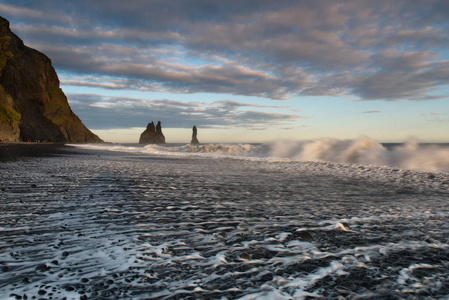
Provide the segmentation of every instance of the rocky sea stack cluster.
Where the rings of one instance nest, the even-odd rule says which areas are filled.
[[[24,45],[23,41],[10,30],[9,22],[0,16],[0,141],[24,142],[33,141],[81,143],[103,142],[100,138],[91,132],[72,111],[64,94],[59,86],[60,82],[49,58],[38,51]]]
[[[159,120],[157,124],[155,127],[154,122],[152,122],[148,124],[146,129],[141,135],[139,140],[139,144],[165,144],[165,137],[162,132],[162,128],[161,123]]]

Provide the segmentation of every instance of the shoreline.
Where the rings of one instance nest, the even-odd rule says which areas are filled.
[[[45,157],[58,156],[64,154],[68,154],[76,152],[74,147],[68,146],[64,143],[43,143],[21,142],[0,142],[0,162],[5,162],[21,160],[26,158]]]

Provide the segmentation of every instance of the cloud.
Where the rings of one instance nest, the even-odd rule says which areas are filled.
[[[185,102],[168,99],[155,99],[151,100],[145,99],[115,96],[109,96],[93,94],[67,93],[69,102],[74,112],[80,116],[88,128],[95,129],[145,127],[148,122],[161,120],[165,128],[189,128],[194,124],[206,128],[253,127],[265,128],[269,126],[288,123],[303,117],[302,115],[259,111],[254,109],[261,108],[269,108],[273,110],[289,107],[283,106],[255,105],[229,100],[221,100],[210,103],[196,102]]]
[[[113,89],[131,89],[177,93],[202,93],[206,92],[253,96],[275,99],[286,99],[297,96],[341,96],[361,100],[427,100],[449,96],[436,92],[449,84],[449,68],[447,48],[449,41],[449,8],[447,1],[429,0],[404,1],[302,1],[284,0],[276,1],[260,0],[256,8],[248,1],[165,0],[124,2],[120,1],[62,1],[56,6],[44,0],[30,1],[5,0],[0,6],[3,16],[10,20],[12,29],[29,45],[47,54],[52,60],[58,72],[73,76],[63,81],[67,85],[90,86]],[[90,77],[96,80],[81,80]]]
[[[416,68],[412,70],[401,70],[381,71],[372,75],[360,76],[360,81],[354,80],[355,84],[352,90],[353,94],[358,96],[362,99],[367,100],[386,100],[393,101],[402,99],[415,100],[428,100],[448,97],[448,95],[432,95],[431,93],[437,88],[446,84],[449,77],[449,64],[444,61],[431,67],[423,68]]]
[[[190,47],[202,49],[206,51],[219,51],[223,53],[240,53],[249,57],[271,60],[276,63],[286,64],[295,63],[306,67],[331,69],[339,67],[359,65],[369,59],[370,54],[366,50],[354,48],[342,38],[341,33],[345,25],[345,21],[349,17],[338,11],[338,2],[328,2],[324,5],[318,5],[310,3],[297,3],[272,10],[258,10],[247,15],[236,13],[234,23],[212,23],[207,26],[200,24],[192,25],[193,29],[186,42]]]
[[[381,111],[379,110],[374,110],[370,111],[366,111],[362,112],[365,114],[370,113],[381,113]]]
[[[2,16],[5,17],[3,14],[7,14],[8,17],[13,17],[22,18],[26,20],[35,21],[56,22],[60,22],[64,23],[68,20],[64,17],[65,13],[55,13],[55,6],[53,5],[48,6],[49,3],[42,3],[41,9],[36,9],[30,5],[19,5],[22,3],[17,3],[17,1],[12,1],[11,0],[12,4],[0,3],[0,11],[2,11]]]
[[[280,105],[261,105],[246,103],[236,101],[232,100],[220,100],[214,102],[213,101],[214,105],[221,107],[224,109],[229,110],[234,110],[240,107],[249,107],[268,108],[290,108],[290,106]],[[298,112],[300,111],[299,109]]]
[[[430,116],[432,116],[426,120],[429,122],[444,123],[445,123],[449,122],[449,121],[446,116],[447,115],[446,113],[442,113],[430,112]],[[428,114],[423,114],[423,116],[428,116]]]
[[[64,75],[62,83],[66,85],[97,87],[112,89],[132,89],[178,93],[211,92],[264,97],[275,99],[285,99],[304,83],[304,79],[300,77],[286,79],[279,76],[251,69],[237,65],[224,65],[220,66],[208,65],[189,68],[181,64],[168,64],[164,62],[146,65],[131,63],[104,64],[90,59],[81,59],[72,67],[73,61],[68,61],[67,69],[76,70],[80,68],[90,69],[94,72],[102,71],[103,74],[109,74],[109,77],[71,77]],[[71,57],[77,57],[76,53]]]
[[[123,29],[119,28],[82,28],[48,25],[31,25],[19,24],[12,27],[26,36],[47,36],[46,40],[50,41],[55,44],[63,42],[69,42],[73,44],[81,43],[92,44],[110,43],[115,41],[119,43],[124,40],[131,42],[136,45],[148,45],[148,41],[151,41],[153,45],[158,44],[170,44],[179,40],[182,38],[179,33],[172,31],[154,31],[138,29],[128,28]]]

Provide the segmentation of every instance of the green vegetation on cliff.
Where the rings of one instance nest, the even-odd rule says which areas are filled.
[[[14,122],[19,122],[21,118],[21,115],[13,109],[11,107],[4,105],[0,103],[0,122],[3,123],[10,124]]]
[[[0,73],[3,69],[6,63],[7,59],[9,59],[13,58],[13,55],[11,51],[6,50],[8,45],[10,44],[10,37],[4,36],[5,37],[0,37]]]

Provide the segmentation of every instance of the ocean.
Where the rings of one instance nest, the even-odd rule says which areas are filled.
[[[202,144],[134,145],[130,144],[74,145],[75,153],[50,157],[31,158],[0,163],[0,299],[310,299],[449,299],[449,144],[420,144],[413,141],[403,144],[382,144],[368,138],[355,140],[278,141],[262,144]]]

